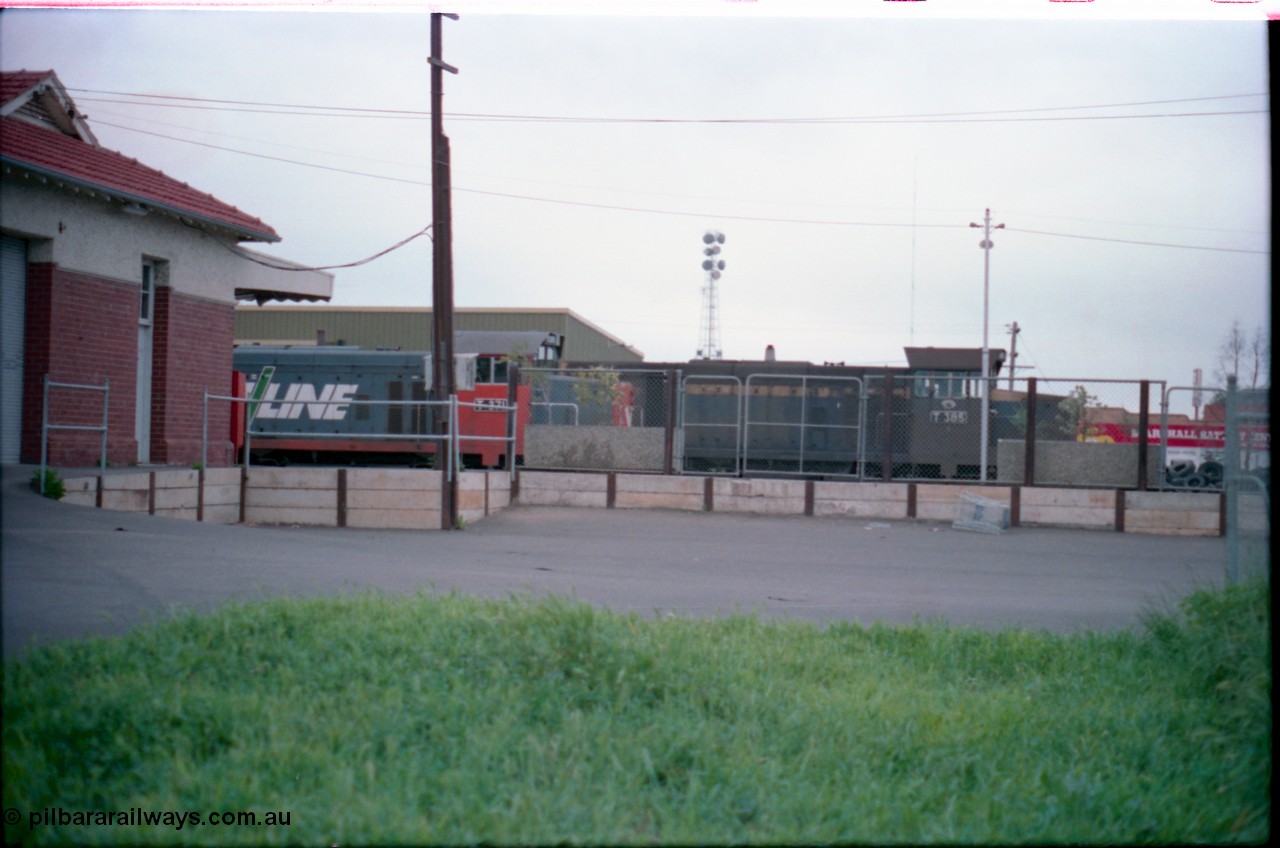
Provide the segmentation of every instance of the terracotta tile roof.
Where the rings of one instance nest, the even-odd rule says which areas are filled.
[[[52,71],[23,71],[17,71],[0,73],[0,104],[7,104],[43,80],[53,75]]]
[[[244,240],[276,242],[281,237],[265,222],[190,186],[121,154],[15,117],[0,118],[0,157],[5,163],[78,186],[101,190],[114,196],[185,217],[215,224],[233,230]],[[10,102],[36,83],[53,74],[23,71],[0,73],[0,105]]]

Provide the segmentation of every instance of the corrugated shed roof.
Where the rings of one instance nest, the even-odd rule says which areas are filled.
[[[518,354],[536,356],[543,345],[547,344],[559,348],[561,340],[557,334],[544,331],[509,331],[459,330],[455,333],[455,353],[465,353],[503,355]]]
[[[244,240],[276,242],[281,237],[265,222],[167,175],[122,154],[16,117],[0,117],[0,160],[11,167],[23,169],[37,176],[59,180],[71,186],[98,190],[115,197],[195,220],[211,223],[235,232]],[[9,104],[46,80],[57,86],[56,77],[50,72],[0,72],[1,105]]]

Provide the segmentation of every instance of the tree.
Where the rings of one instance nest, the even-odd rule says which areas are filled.
[[[621,398],[620,376],[618,372],[601,367],[595,367],[588,370],[576,372],[572,375],[576,378],[573,388],[575,398],[580,407],[586,410],[587,423],[598,424],[611,424],[613,419],[613,406]]]
[[[1090,435],[1087,424],[1087,410],[1091,407],[1098,406],[1098,398],[1094,395],[1090,395],[1084,385],[1077,385],[1071,393],[1058,403],[1058,426],[1064,431],[1074,434],[1074,438],[1078,441],[1084,441],[1086,437]]]
[[[1217,368],[1213,374],[1219,386],[1225,386],[1228,375],[1236,374],[1240,388],[1258,388],[1269,384],[1271,350],[1270,333],[1262,324],[1257,325],[1250,336],[1243,330],[1240,320],[1236,318],[1220,344],[1218,350]]]

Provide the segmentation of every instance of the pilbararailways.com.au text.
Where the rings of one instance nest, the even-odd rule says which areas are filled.
[[[17,825],[25,818],[30,830],[45,826],[80,827],[169,827],[179,831],[186,827],[219,826],[272,827],[287,827],[291,825],[291,811],[210,811],[203,813],[196,811],[156,811],[133,807],[123,811],[113,810],[102,811],[70,810],[59,807],[49,807],[24,813],[16,808],[7,808],[4,813],[5,823],[10,826]]]

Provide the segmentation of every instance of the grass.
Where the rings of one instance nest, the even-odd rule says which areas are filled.
[[[5,829],[6,843],[653,843],[1263,843],[1269,836],[1271,677],[1268,586],[1193,595],[1175,612],[1149,616],[1141,632],[1063,636],[1014,630],[991,634],[924,624],[906,628],[812,625],[752,618],[651,620],[613,614],[561,599],[492,602],[461,597],[364,596],[255,603],[153,626],[127,636],[47,647],[4,665],[4,804],[24,817]],[[287,811],[289,827],[30,825],[29,811]]]

